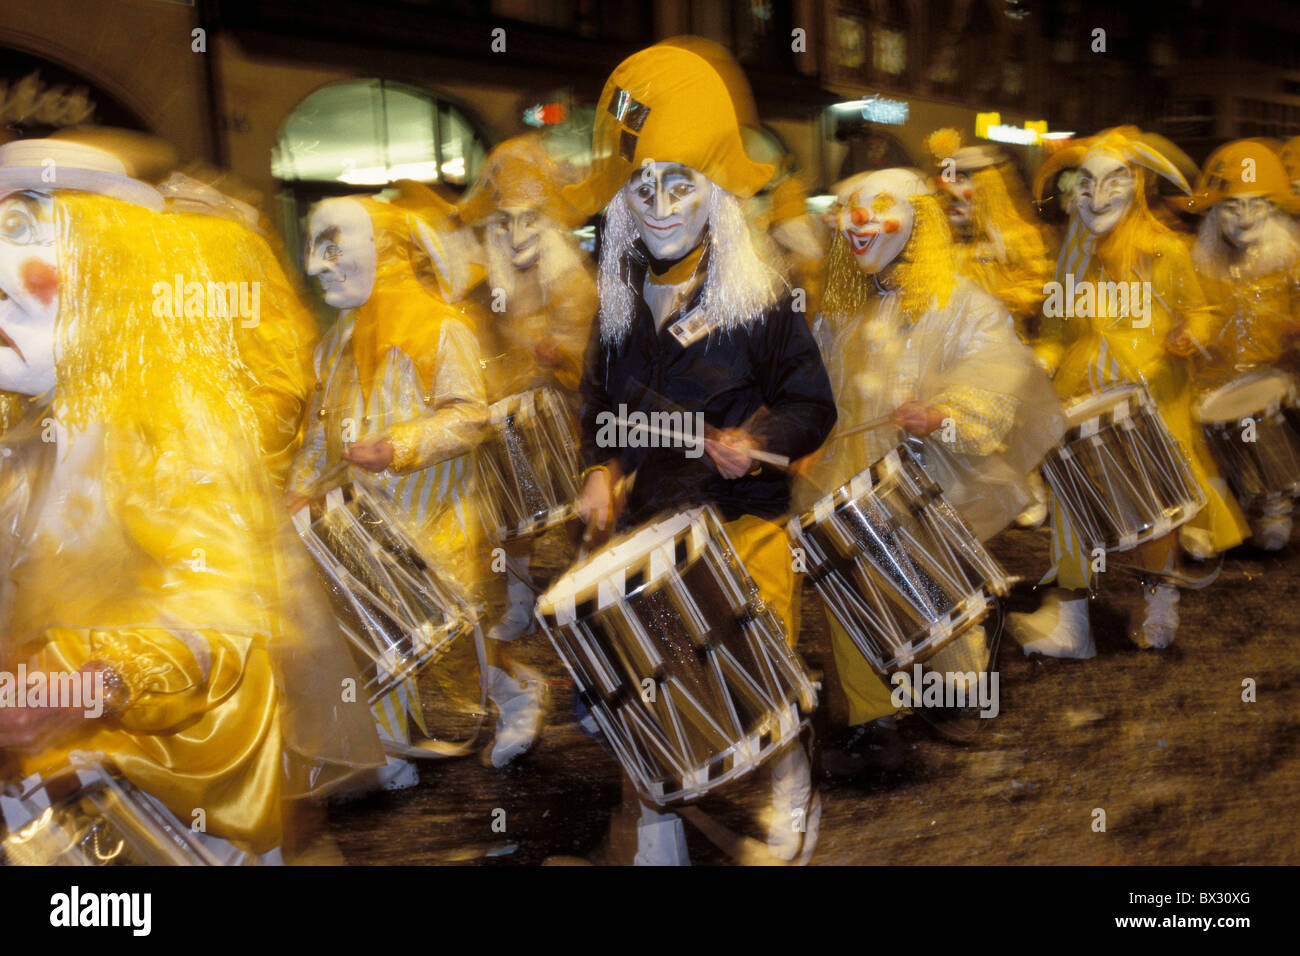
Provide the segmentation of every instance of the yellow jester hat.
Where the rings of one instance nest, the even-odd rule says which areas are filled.
[[[648,162],[670,162],[688,165],[737,198],[750,198],[770,180],[776,171],[771,165],[752,162],[744,150],[735,106],[722,77],[703,57],[675,45],[661,44],[644,49],[623,61],[608,78],[598,102],[592,143],[593,167],[589,178],[564,190],[566,199],[590,216],[603,209],[637,168]]]
[[[1220,147],[1207,159],[1187,208],[1192,212],[1204,212],[1223,200],[1238,196],[1263,196],[1290,212],[1300,211],[1300,201],[1293,195],[1289,178],[1282,161],[1268,144],[1262,141],[1248,139],[1227,143]]]

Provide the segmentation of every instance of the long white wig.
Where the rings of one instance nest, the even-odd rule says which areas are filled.
[[[1192,251],[1193,262],[1198,269],[1219,280],[1250,280],[1291,268],[1300,260],[1300,240],[1287,215],[1275,206],[1271,208],[1260,239],[1244,250],[1234,246],[1224,235],[1219,216],[1220,206],[1216,204],[1204,218],[1199,228],[1197,239]]]
[[[760,253],[759,244],[736,198],[715,184],[710,192],[708,216],[708,264],[701,304],[716,329],[729,330],[758,319],[778,301],[785,284],[769,257]],[[621,190],[612,200],[606,212],[598,278],[601,343],[614,346],[628,335],[639,291],[629,283],[624,266],[638,235],[634,218]]]

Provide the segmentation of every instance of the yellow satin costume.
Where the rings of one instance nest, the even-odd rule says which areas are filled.
[[[366,704],[345,701],[342,688],[358,677],[313,572],[263,466],[245,368],[228,315],[158,315],[153,283],[177,273],[205,283],[218,275],[194,251],[180,221],[119,200],[79,193],[55,193],[60,268],[58,385],[3,437],[6,455],[0,511],[0,568],[4,568],[0,662],[56,671],[109,667],[126,686],[125,705],[38,755],[10,754],[12,774],[51,773],[66,765],[69,750],[100,751],[133,782],[166,805],[186,826],[202,820],[208,833],[260,854],[282,844],[284,800],[322,795],[383,760]]]

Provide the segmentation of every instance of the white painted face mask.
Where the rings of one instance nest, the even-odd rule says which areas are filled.
[[[939,176],[939,184],[944,194],[945,208],[950,224],[957,229],[963,228],[969,223],[975,187],[970,172],[958,172],[954,176],[954,181],[950,182],[943,177]]]
[[[32,193],[13,193],[0,200],[0,388],[26,395],[41,395],[56,385],[56,323],[58,312],[59,286],[53,200],[48,195]]]
[[[707,177],[690,167],[673,163],[654,163],[645,165],[633,175],[623,189],[623,197],[632,214],[638,233],[650,255],[658,260],[672,262],[681,259],[699,246],[708,222],[709,198],[715,186]]]
[[[488,240],[508,254],[508,258],[515,269],[522,271],[532,268],[538,262],[543,228],[541,215],[535,210],[527,207],[503,207],[492,215],[487,228]]]
[[[1240,196],[1226,199],[1216,205],[1215,212],[1224,237],[1237,248],[1244,249],[1260,241],[1264,236],[1269,218],[1274,208],[1271,202],[1263,196]]]
[[[316,205],[309,216],[308,231],[310,238],[307,255],[306,273],[317,278],[327,304],[338,309],[358,308],[369,299],[375,282],[377,261],[373,224],[364,207],[353,199],[329,199]]]
[[[886,169],[869,175],[854,185],[851,191],[841,197],[837,226],[847,241],[860,270],[870,276],[882,272],[902,254],[911,235],[914,223],[914,211],[907,197],[925,192],[924,183],[913,173],[900,169]]]
[[[1088,154],[1081,165],[1073,196],[1073,201],[1083,225],[1097,236],[1104,236],[1110,233],[1126,214],[1134,201],[1136,184],[1132,170],[1119,158],[1108,152],[1094,152]]]

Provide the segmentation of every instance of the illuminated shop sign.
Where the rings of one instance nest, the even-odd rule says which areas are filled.
[[[876,95],[855,101],[844,102],[835,105],[834,109],[841,112],[857,112],[868,122],[891,125],[904,125],[907,121],[909,113],[908,102],[889,99]]]
[[[1026,121],[1022,128],[1002,123],[999,112],[977,113],[975,127],[976,137],[993,141],[1019,145],[1034,145],[1044,138],[1050,138],[1047,121]]]

